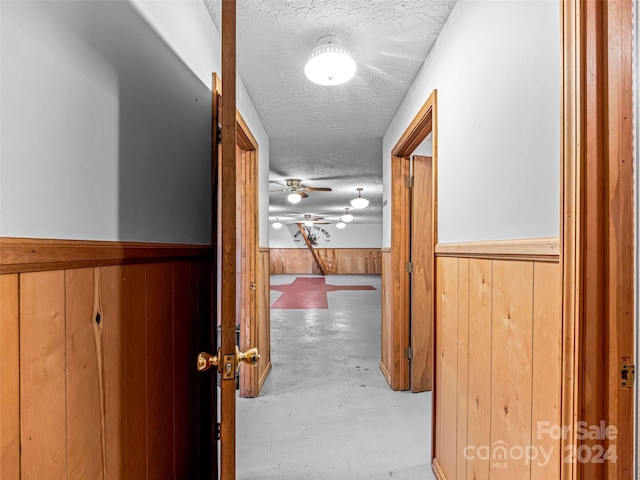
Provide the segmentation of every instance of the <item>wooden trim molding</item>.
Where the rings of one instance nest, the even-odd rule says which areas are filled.
[[[259,246],[258,249],[259,252],[262,253],[268,253],[270,252],[270,248],[269,247]]]
[[[559,238],[537,238],[535,239],[527,239],[454,243],[437,244],[435,248],[435,255],[441,257],[475,258],[521,260],[528,260],[552,262],[559,262]]]
[[[212,247],[208,245],[171,244],[157,243],[102,241],[64,240],[0,237],[0,274],[17,273],[115,265],[138,263],[147,263],[177,259],[187,259],[210,256],[213,252]]]
[[[383,362],[379,362],[379,367],[383,375],[386,379],[389,384],[391,384],[391,377],[386,367]]]
[[[434,458],[432,461],[432,468],[436,478],[439,480],[447,480],[447,478],[444,472],[439,464],[438,460]]]
[[[405,157],[411,155],[416,148],[421,144],[433,128],[433,113],[436,101],[437,92],[434,90],[414,118],[394,147],[392,151],[392,155],[398,157]]]

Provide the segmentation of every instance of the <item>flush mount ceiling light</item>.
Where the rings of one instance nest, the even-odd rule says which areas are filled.
[[[342,222],[340,222],[336,224],[336,227],[339,229],[344,229],[346,226],[346,224]]]
[[[294,192],[294,193],[289,194],[287,198],[290,203],[295,204],[296,204],[301,201],[302,197],[299,193]]]
[[[361,197],[361,193],[363,189],[364,188],[357,188],[358,193],[358,197],[352,200],[351,200],[350,204],[351,204],[353,208],[360,209],[364,208],[368,206],[369,202],[367,199]]]
[[[349,214],[349,208],[345,208],[345,215],[339,218],[341,218],[342,222],[348,223],[352,221],[354,219],[353,215]]]
[[[338,38],[331,35],[327,35],[318,39],[317,45],[311,53],[305,67],[305,74],[309,80],[317,84],[325,86],[337,85],[342,84],[348,81],[355,75],[356,69],[356,65],[348,51],[341,44]]]
[[[276,221],[272,224],[273,228],[278,229],[279,229],[283,226],[282,225],[279,221],[278,217],[276,217]]]

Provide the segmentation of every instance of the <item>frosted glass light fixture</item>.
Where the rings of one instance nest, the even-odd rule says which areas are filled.
[[[302,198],[300,194],[294,192],[294,193],[289,194],[287,198],[290,203],[295,204],[299,203],[300,202]]]
[[[278,217],[276,217],[276,221],[272,224],[273,228],[278,229],[279,229],[283,226],[282,225],[279,221]]]
[[[342,222],[340,222],[336,224],[336,227],[339,229],[344,229],[346,226],[346,224]]]
[[[353,215],[349,214],[349,208],[345,208],[345,215],[339,218],[343,221],[342,222],[348,223],[350,222],[354,219]]]
[[[309,227],[313,226],[313,221],[309,220],[305,220],[304,223],[305,226]]]
[[[364,208],[368,206],[369,202],[367,199],[361,197],[361,193],[363,189],[364,188],[357,188],[358,193],[358,197],[352,200],[351,200],[350,204],[351,204],[353,208],[360,209]]]
[[[332,35],[327,35],[318,39],[317,45],[311,53],[305,66],[305,74],[308,79],[317,84],[325,86],[337,85],[342,84],[348,81],[355,75],[356,69],[356,65],[349,52],[341,44],[338,38]]]

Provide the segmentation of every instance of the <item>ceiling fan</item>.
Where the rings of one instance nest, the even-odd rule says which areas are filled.
[[[331,222],[324,221],[324,217],[319,216],[315,216],[311,214],[307,213],[303,214],[303,219],[292,223],[301,224],[303,224],[307,226],[310,226],[314,224],[328,224]]]
[[[286,188],[278,190],[271,190],[270,192],[286,191],[300,196],[300,198],[307,198],[309,195],[305,192],[316,191],[332,191],[332,189],[328,187],[307,187],[301,184],[301,179],[289,178],[284,181],[286,181]]]

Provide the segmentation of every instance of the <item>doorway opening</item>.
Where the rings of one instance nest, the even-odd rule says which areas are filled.
[[[365,274],[312,275],[304,274],[280,274],[271,276],[271,313],[273,369],[258,399],[238,399],[238,459],[238,478],[269,480],[292,478],[322,479],[327,478],[415,478],[434,479],[427,446],[430,439],[430,394],[392,391],[378,369],[381,321],[381,276]],[[318,296],[323,298],[326,306],[321,306]]]
[[[436,213],[437,197],[437,139],[436,106],[437,93],[435,89],[393,148],[391,163],[391,247],[383,250],[382,273],[383,288],[382,347],[380,367],[393,390],[431,391],[434,383],[433,371],[435,302],[434,297],[435,278],[434,269],[434,249],[437,239],[437,217]],[[413,155],[430,134],[431,142],[430,155]]]

